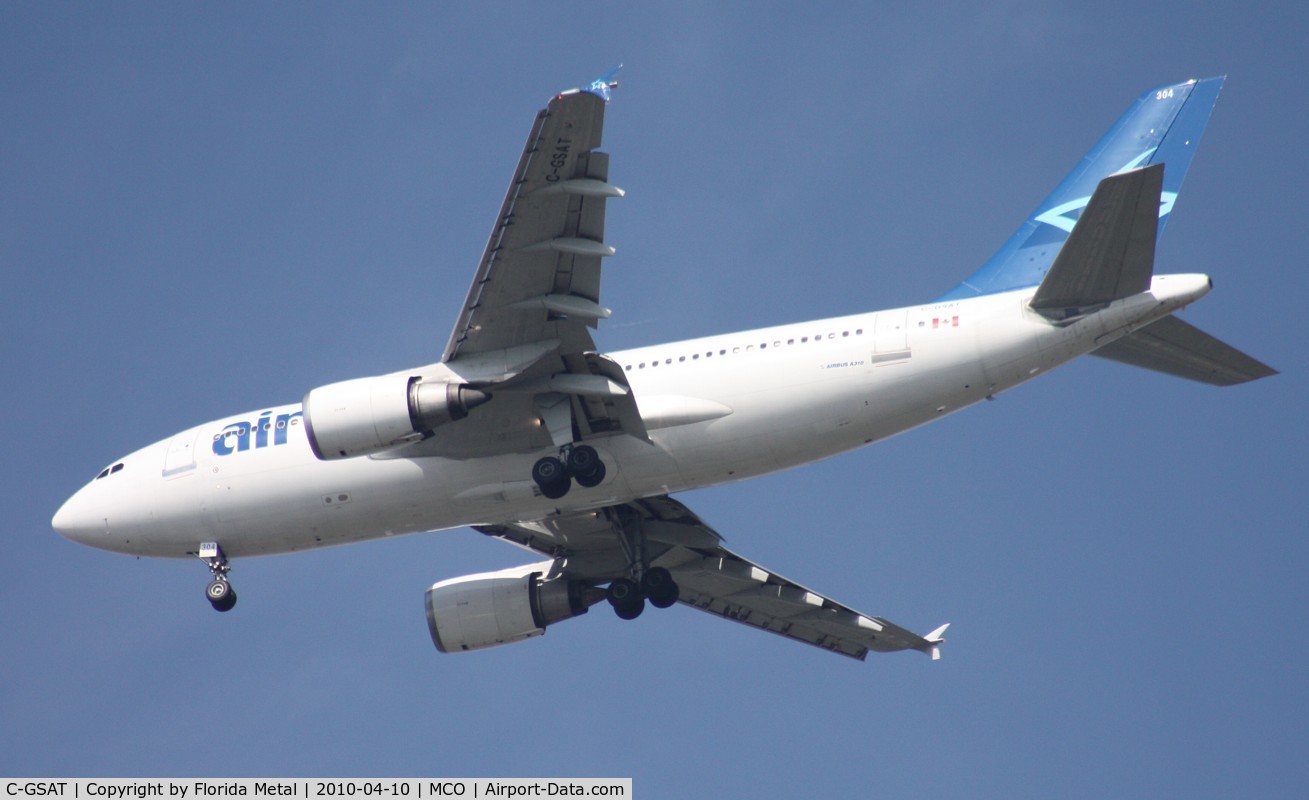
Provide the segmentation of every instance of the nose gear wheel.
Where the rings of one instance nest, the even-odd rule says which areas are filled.
[[[232,609],[236,603],[237,596],[227,577],[231,567],[217,542],[205,542],[200,545],[198,555],[207,565],[213,578],[206,588],[206,596],[213,608],[220,612],[226,612]]]

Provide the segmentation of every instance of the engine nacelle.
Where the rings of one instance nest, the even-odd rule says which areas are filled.
[[[303,400],[304,420],[311,448],[319,459],[332,460],[381,452],[422,438],[439,426],[465,417],[471,409],[489,400],[491,395],[462,384],[440,381],[425,382],[420,376],[398,373],[335,383],[311,390]]]
[[[553,563],[547,562],[495,572],[464,576],[436,583],[426,592],[426,606],[430,633],[437,650],[447,653],[463,652],[516,642],[544,634],[547,625],[586,613],[590,606],[604,597],[604,591],[564,578],[544,579]]]

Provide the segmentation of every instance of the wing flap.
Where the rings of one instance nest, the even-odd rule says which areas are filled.
[[[1182,320],[1170,315],[1094,351],[1093,355],[1131,365],[1217,386],[1230,386],[1277,374],[1276,370]]]

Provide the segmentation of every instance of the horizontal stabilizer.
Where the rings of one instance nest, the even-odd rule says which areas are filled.
[[[925,652],[935,661],[940,659],[940,645],[946,641],[943,637],[945,632],[949,627],[950,623],[946,623],[925,636],[923,638],[926,644],[915,649]]]
[[[1218,386],[1234,385],[1277,374],[1276,370],[1177,318],[1170,315],[1094,351],[1094,355],[1132,365]]]
[[[1031,301],[1033,310],[1056,312],[1059,317],[1071,316],[1074,310],[1103,305],[1150,289],[1164,169],[1162,163],[1106,177],[1100,182]]]

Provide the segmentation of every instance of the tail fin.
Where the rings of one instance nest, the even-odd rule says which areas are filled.
[[[1225,78],[1218,77],[1158,87],[1143,94],[999,250],[972,275],[938,300],[956,300],[1040,284],[1100,181],[1119,172],[1160,163],[1167,163],[1159,212],[1158,235],[1163,229]]]

